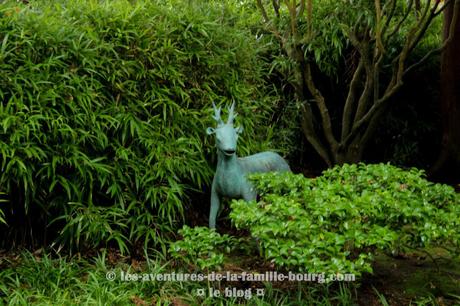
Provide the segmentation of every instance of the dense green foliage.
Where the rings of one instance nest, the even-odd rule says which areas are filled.
[[[261,201],[255,202],[233,201],[231,217],[237,227],[249,229],[254,237],[259,239],[264,258],[282,267],[309,272],[335,272],[360,274],[366,271],[370,272],[373,256],[377,250],[390,252],[404,247],[419,248],[435,245],[439,245],[448,249],[457,255],[460,249],[460,198],[450,186],[430,183],[423,178],[423,172],[415,169],[407,171],[386,164],[366,165],[365,164],[337,166],[324,172],[322,176],[314,179],[307,179],[301,175],[287,174],[254,174],[253,179],[261,193]]]
[[[224,254],[229,252],[235,248],[239,240],[226,234],[221,235],[214,230],[207,227],[197,227],[191,228],[185,225],[179,232],[183,239],[176,241],[170,245],[169,252],[174,259],[187,266],[193,268],[196,266],[202,271],[214,270],[222,267],[224,260]]]
[[[51,223],[60,231],[59,242],[75,247],[90,247],[113,240],[123,252],[132,244],[148,245],[152,242],[162,242],[164,234],[172,231],[181,218],[193,190],[199,190],[210,181],[212,170],[205,157],[214,155],[213,143],[204,137],[206,127],[213,124],[210,107],[212,100],[219,104],[236,101],[240,125],[244,126],[245,132],[239,145],[241,155],[267,147],[270,135],[265,124],[274,100],[267,93],[254,36],[236,22],[244,13],[229,5],[162,3],[162,1],[63,1],[37,1],[25,6],[10,0],[0,5],[0,147],[1,163],[0,186],[10,197],[9,206],[4,210],[9,227],[3,239],[6,243],[22,235],[22,240],[40,239],[40,235],[26,237],[35,225],[42,229]]]

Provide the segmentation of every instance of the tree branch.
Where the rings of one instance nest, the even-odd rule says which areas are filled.
[[[343,141],[350,130],[351,120],[352,113],[355,105],[356,99],[356,92],[364,66],[362,58],[360,58],[358,66],[354,73],[353,77],[351,81],[342,116],[342,127],[341,140]]]
[[[281,45],[281,46],[284,50],[286,46],[286,40],[281,34],[273,25],[269,17],[261,0],[257,0],[256,3],[264,19],[264,21],[269,29],[275,36],[279,41]],[[275,5],[275,1],[278,5],[278,10],[279,8],[279,0],[273,0],[273,5]],[[279,17],[279,14],[277,14],[277,17]]]
[[[415,38],[412,42],[410,47],[408,51],[408,55],[414,49],[423,37],[432,21],[436,16],[436,10],[440,2],[436,2],[434,6],[429,10],[429,5],[430,1],[427,1],[428,5],[427,3],[426,9],[422,17],[420,22],[417,24],[416,28],[419,29]],[[429,15],[428,11],[430,11]]]
[[[312,31],[312,23],[313,5],[313,0],[307,0],[307,18],[309,25],[308,24],[308,29],[309,33],[308,34],[311,39]]]
[[[391,0],[388,5],[392,4],[391,5],[391,8],[384,25],[382,29],[382,37],[385,37],[385,34],[387,30],[389,27],[390,23],[394,16],[394,14],[396,10],[396,4],[397,0]],[[386,8],[386,5],[385,6]]]
[[[409,0],[409,5],[406,12],[403,17],[400,21],[395,27],[391,33],[387,36],[390,37],[395,35],[395,34],[399,32],[399,30],[404,22],[406,20],[410,13],[414,2],[414,0]]]
[[[284,2],[288,9],[290,17],[291,35],[294,37],[298,36],[297,35],[297,26],[296,21],[297,21],[296,17],[297,17],[296,7],[295,0],[291,1],[293,2],[291,5],[290,0],[285,0]]]
[[[385,92],[384,96],[376,101],[366,114],[359,120],[355,123],[351,131],[345,140],[340,144],[343,146],[347,146],[353,139],[365,126],[373,117],[376,113],[389,99],[402,85],[402,82],[400,82],[395,84],[392,88]]]
[[[444,9],[453,1],[457,1],[455,0],[447,0],[445,1],[444,2],[444,3],[437,12],[434,13],[437,15],[439,15],[443,10],[444,12]]]
[[[382,26],[383,28],[382,21],[382,10],[380,0],[375,0],[374,3],[376,11],[376,34],[375,36],[377,49],[375,50],[378,50],[383,53],[384,52],[384,48],[382,40]]]
[[[455,30],[455,25],[457,21],[459,9],[460,9],[460,2],[459,0],[455,0],[454,5],[454,9],[452,18],[451,22],[449,26],[449,32],[448,36],[444,41],[442,45],[438,48],[431,50],[426,54],[417,62],[408,67],[405,71],[404,74],[405,75],[412,71],[416,68],[420,66],[422,64],[429,58],[435,54],[443,51],[453,39],[454,34]]]
[[[280,16],[279,11],[280,5],[279,0],[272,0],[272,4],[275,14],[275,15],[278,19]]]
[[[309,143],[311,144],[316,151],[326,163],[328,167],[332,166],[332,162],[330,157],[326,149],[323,144],[319,140],[319,138],[315,131],[312,120],[313,116],[310,106],[307,101],[301,105],[302,118],[301,123],[302,130]]]
[[[270,18],[269,17],[261,0],[257,0],[256,3],[261,12],[265,22],[267,23],[270,22]]]
[[[305,3],[306,5],[305,1],[307,0],[300,0],[299,8],[298,8],[297,12],[297,16],[298,18],[302,16],[305,10]]]
[[[386,104],[385,104],[378,110],[370,121],[368,126],[361,138],[361,144],[364,146],[370,139],[374,134],[374,133],[378,126],[380,119],[383,114],[385,109],[386,109]]]
[[[324,135],[334,153],[337,150],[338,144],[333,134],[331,121],[328,109],[326,105],[325,100],[321,93],[317,88],[313,81],[312,76],[311,67],[310,63],[306,63],[304,71],[304,77],[307,87],[315,100],[319,109],[322,121]]]
[[[365,84],[364,85],[364,89],[360,97],[358,102],[358,106],[356,111],[355,116],[353,121],[356,122],[363,117],[369,106],[370,97],[373,90],[375,81],[374,78],[374,74],[373,70],[372,65],[369,60],[364,60],[364,69],[366,76]]]
[[[356,47],[359,52],[361,56],[361,61],[363,62],[363,66],[366,76],[365,84],[364,85],[364,89],[359,99],[358,104],[354,118],[352,122],[357,122],[361,118],[365,112],[368,106],[369,97],[372,91],[374,82],[373,77],[372,64],[369,57],[368,42],[364,41],[359,41],[355,32],[353,31],[349,31],[348,35],[351,42]]]

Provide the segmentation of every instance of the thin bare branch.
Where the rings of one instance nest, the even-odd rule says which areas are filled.
[[[376,45],[374,49],[373,63],[374,69],[373,67],[374,80],[375,78],[373,91],[374,93],[374,102],[378,97],[379,93],[379,85],[378,81],[380,72],[380,66],[383,61],[384,56],[385,52],[384,42],[384,33],[386,32],[388,24],[392,17],[394,13],[395,5],[395,0],[393,0],[385,4],[384,8],[381,10],[380,15],[377,13],[377,25],[375,38],[376,42]],[[388,5],[392,5],[391,12],[390,10],[390,15],[383,25],[383,17],[384,13],[387,9]],[[376,6],[380,5],[380,1],[376,0]]]
[[[426,1],[428,2],[424,8],[423,12],[421,17],[417,23],[409,32],[406,38],[406,41],[402,50],[399,56],[394,60],[397,60],[397,64],[395,63],[396,74],[394,74],[391,82],[387,87],[386,92],[392,91],[392,87],[396,84],[402,83],[403,76],[407,74],[407,70],[405,67],[405,62],[411,52],[420,41],[428,28],[429,25],[435,16],[436,11],[439,4],[439,1],[430,9],[431,1]]]
[[[384,48],[382,40],[382,26],[383,28],[382,19],[382,10],[380,0],[375,0],[374,2],[376,13],[376,35],[375,35],[377,50],[382,53],[384,52]]]
[[[261,12],[265,22],[267,23],[270,22],[270,19],[262,2],[262,0],[257,0],[256,3]]]
[[[261,0],[257,0],[256,3],[263,17],[264,21],[269,29],[275,36],[279,41],[281,45],[282,48],[285,48],[286,44],[286,38],[281,35],[281,34],[272,23],[269,17]],[[279,9],[279,0],[273,0],[273,3],[277,3]],[[279,18],[279,13],[278,16]]]
[[[382,11],[382,15],[385,16],[386,16],[384,27],[388,27],[391,21],[394,16],[395,11],[396,13],[396,8],[397,0],[389,0],[391,1],[386,1],[386,2],[383,7]],[[388,13],[388,9],[389,7],[389,11]]]
[[[285,0],[284,2],[288,9],[290,17],[290,21],[291,33],[294,37],[295,36],[297,35],[297,26],[296,22],[297,22],[296,18],[297,16],[296,9],[295,0],[291,3],[290,0]]]
[[[298,5],[297,12],[297,16],[298,18],[302,16],[304,13],[306,4],[306,0],[300,0],[299,7]]]
[[[457,1],[455,0],[447,0],[443,2],[445,3],[438,9],[439,10],[434,13],[437,15],[438,15],[442,12],[443,12],[446,7],[453,1]]]
[[[353,122],[357,122],[364,114],[368,107],[368,100],[373,88],[373,70],[372,63],[370,59],[368,42],[364,41],[359,41],[356,34],[351,30],[348,35],[352,44],[356,47],[360,54],[366,76],[364,87],[364,89],[358,101],[358,105],[356,111]]]
[[[310,40],[312,38],[313,34],[313,21],[312,17],[313,13],[313,0],[307,0],[306,7],[307,5],[307,20],[308,24],[307,31],[307,36]]]
[[[363,129],[370,121],[379,110],[382,107],[388,102],[389,98],[395,94],[399,90],[402,85],[402,82],[397,82],[390,90],[386,91],[383,97],[376,101],[365,115],[361,119],[356,122],[351,131],[347,137],[342,143],[343,147],[344,146],[348,145]]]
[[[348,133],[349,133],[351,122],[350,122],[352,115],[353,110],[355,106],[356,100],[356,91],[359,84],[363,69],[364,64],[362,58],[360,58],[358,66],[355,71],[353,77],[351,81],[342,116],[342,127],[341,140],[343,141]]]
[[[429,5],[427,5],[426,11],[423,16],[423,20],[417,24],[417,29],[419,29],[416,36],[415,37],[412,41],[412,43],[408,51],[408,53],[412,52],[412,51],[418,44],[423,37],[432,21],[436,16],[436,11],[439,4],[439,2],[436,2],[434,6],[429,10],[429,15],[428,12]]]
[[[361,145],[366,145],[366,144],[374,134],[377,128],[381,118],[386,108],[386,105],[382,105],[376,112],[373,117],[370,121],[367,127],[367,128],[362,135],[361,140]]]
[[[373,70],[371,66],[365,63],[364,67],[365,69],[364,70],[366,74],[366,78],[364,86],[364,90],[363,90],[358,102],[357,110],[356,111],[353,122],[356,122],[362,118],[366,112],[369,106],[370,98],[371,95],[374,87],[374,75]]]
[[[369,105],[370,96],[374,88],[374,71],[373,64],[370,58],[368,42],[364,41],[359,41],[355,32],[351,30],[348,32],[348,36],[353,45],[357,48],[361,56],[360,60],[362,61],[366,77],[363,91],[358,101],[358,105],[353,119],[353,127],[364,115],[368,109]],[[341,140],[343,140],[348,132],[349,127],[347,133],[343,134]],[[383,53],[379,53],[383,55]]]
[[[412,43],[411,38],[417,33],[418,27],[414,25],[414,27],[410,29],[406,37],[406,40],[402,49],[400,53],[393,61],[393,74],[392,78],[390,82],[387,86],[385,91],[384,96],[394,91],[394,87],[400,87],[397,85],[402,84],[402,78],[404,74],[404,68],[405,62],[409,54]],[[420,21],[416,24],[419,25]]]
[[[388,1],[384,8],[384,11],[386,11],[386,9],[387,5],[391,5],[390,12],[385,16],[387,17],[384,25],[383,25],[381,33],[382,41],[384,40],[386,32],[387,31],[396,11],[396,4],[397,0],[391,0],[389,3]]]
[[[333,165],[330,157],[324,145],[321,143],[317,134],[315,131],[312,120],[313,116],[310,105],[307,103],[303,103],[301,107],[302,117],[301,124],[302,130],[304,134],[308,141],[322,158],[326,162],[329,167]]]
[[[323,96],[316,86],[313,81],[310,63],[306,63],[306,66],[304,70],[304,77],[307,87],[315,100],[317,104],[320,114],[322,120],[322,124],[324,135],[334,153],[337,149],[338,143],[333,134],[331,121],[328,109],[326,105],[325,100]]]
[[[280,3],[279,0],[272,0],[272,4],[275,14],[275,15],[278,19],[280,16],[279,11],[280,7]]]
[[[415,0],[409,0],[409,5],[406,12],[400,21],[395,27],[392,32],[388,35],[388,37],[392,37],[393,36],[397,33],[399,32],[399,30],[403,24],[405,20],[406,20],[410,13],[411,12],[414,1]]]
[[[448,36],[444,41],[442,45],[438,48],[434,49],[431,50],[427,53],[417,62],[408,67],[405,71],[404,74],[405,75],[409,73],[424,63],[432,56],[443,51],[453,39],[454,34],[455,30],[455,25],[457,21],[457,18],[459,18],[458,13],[459,12],[460,0],[455,0],[453,14],[451,22],[449,26],[449,32]]]

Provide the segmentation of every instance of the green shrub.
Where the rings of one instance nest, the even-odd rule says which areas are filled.
[[[0,187],[11,196],[6,220],[21,211],[30,220],[45,220],[38,226],[41,230],[52,220],[56,220],[52,228],[59,230],[58,243],[74,247],[88,247],[114,240],[123,251],[133,244],[153,245],[164,242],[165,235],[174,231],[183,216],[184,206],[190,204],[190,191],[199,191],[210,182],[212,171],[205,157],[214,152],[212,139],[205,139],[205,128],[213,124],[211,102],[226,103],[236,100],[240,123],[246,130],[239,147],[243,154],[264,149],[269,145],[266,123],[274,100],[267,93],[254,36],[234,22],[238,11],[236,6],[189,5],[187,1],[164,2],[160,1],[129,1],[63,0],[50,2],[36,1],[26,6],[11,0],[0,3],[0,150],[1,160]],[[30,223],[20,218],[4,234],[5,245],[23,229],[24,235],[31,232]],[[31,237],[35,241],[41,237]]]
[[[390,165],[381,164],[369,165],[360,164],[338,166],[323,172],[322,176],[312,179],[290,173],[284,174],[259,174],[252,176],[261,194],[261,201],[257,202],[232,201],[230,218],[238,228],[248,228],[254,236],[259,238],[263,257],[279,266],[291,269],[312,272],[342,272],[359,274],[366,271],[371,272],[372,255],[378,250],[389,252],[401,247],[420,248],[435,245],[439,245],[457,253],[460,249],[460,232],[460,198],[450,186],[431,183],[424,179],[422,171],[414,169],[406,171]]]
[[[226,234],[221,235],[214,230],[207,227],[197,227],[191,228],[185,225],[179,232],[183,239],[170,244],[169,253],[174,259],[186,264],[190,267],[198,266],[199,269],[204,270],[214,269],[221,267],[224,261],[224,253],[230,253],[237,242],[237,239]]]

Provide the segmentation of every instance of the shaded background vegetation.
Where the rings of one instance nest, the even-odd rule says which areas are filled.
[[[298,1],[297,11],[291,13],[288,2],[272,1],[280,6],[262,1],[254,1],[254,9],[260,9],[264,22],[265,37],[273,46],[268,55],[272,73],[272,82],[278,84],[279,92],[287,96],[285,108],[290,109],[297,120],[289,122],[289,131],[297,130],[295,144],[305,142],[305,149],[296,150],[300,159],[309,164],[306,169],[324,168],[325,164],[341,160],[352,162],[364,148],[364,155],[357,160],[373,161],[390,160],[398,165],[428,167],[436,150],[434,144],[439,127],[438,93],[439,57],[433,56],[423,65],[405,75],[402,87],[383,109],[380,121],[370,140],[357,141],[357,151],[343,139],[352,134],[359,138],[368,132],[346,134],[342,117],[347,110],[345,102],[351,94],[351,81],[366,55],[356,45],[347,29],[355,29],[359,42],[367,47],[367,53],[372,54],[376,50],[377,20],[373,2],[355,1],[352,6],[341,1]],[[385,54],[379,68],[375,68],[370,54],[368,69],[379,71],[377,81],[382,92],[392,77],[392,62],[396,62],[410,30],[418,19],[418,13],[410,11],[414,2],[410,0],[408,6],[398,1],[380,2],[385,11],[384,17],[388,19],[390,3],[396,3],[397,7],[392,19],[401,19],[400,29],[384,39]],[[417,63],[427,54],[441,45],[441,18],[435,18],[426,33],[407,61],[407,66]],[[354,97],[365,97],[367,81],[356,78]],[[313,82],[321,97],[315,96],[307,83],[305,74],[311,69]],[[328,117],[331,121],[331,133],[325,128]],[[320,106],[319,100],[324,99],[324,111]],[[369,104],[364,110],[364,115],[372,108]],[[353,127],[358,120],[351,115]],[[302,5],[306,5],[304,13],[300,14]],[[303,136],[308,139],[309,144],[302,140]],[[302,112],[307,104],[309,111]],[[339,149],[328,142],[335,142]],[[309,13],[309,4],[313,12]]]

